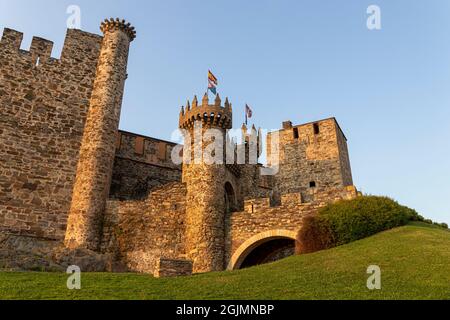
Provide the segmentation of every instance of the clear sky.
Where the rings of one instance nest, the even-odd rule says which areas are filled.
[[[128,79],[122,114],[121,129],[169,140],[177,126],[179,107],[196,94],[203,95],[207,84],[207,69],[212,69],[220,81],[219,92],[224,97],[228,95],[234,106],[234,126],[239,127],[243,120],[245,102],[253,107],[255,124],[267,129],[277,129],[285,119],[298,124],[334,116],[338,119],[348,138],[355,185],[365,193],[389,196],[439,222],[450,222],[450,3],[446,0],[290,0],[211,0],[207,1],[191,0],[66,1],[62,0],[0,0],[0,28],[9,27],[26,33],[23,48],[27,50],[33,34],[56,42],[52,56],[59,57],[65,34],[68,5],[80,5],[83,30],[98,33],[100,21],[107,17],[122,17],[132,22],[139,34],[131,49]],[[366,28],[367,7],[373,3],[381,8],[382,30],[370,31]]]

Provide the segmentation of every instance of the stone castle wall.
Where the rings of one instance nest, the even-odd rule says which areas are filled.
[[[283,130],[279,131],[279,165],[280,163],[279,172],[276,177],[274,191],[279,196],[285,194],[300,192],[305,199],[309,201],[308,197],[311,189],[339,188],[352,185],[351,172],[346,140],[336,120],[333,118],[298,126],[294,126],[289,122],[285,123]],[[272,135],[268,134],[268,148],[270,163],[272,165],[274,161],[271,154],[271,143]]]
[[[153,273],[156,263],[159,258],[180,260],[185,258],[185,221],[186,199],[186,186],[181,183],[170,183],[164,186],[156,188],[152,191],[147,199],[140,201],[127,201],[109,200],[106,208],[101,250],[105,253],[113,253],[119,259],[125,262],[129,269],[135,271]]]
[[[274,176],[266,176],[261,174],[262,166],[260,165],[250,165],[239,165],[240,169],[240,174],[238,182],[240,186],[241,198],[242,200],[249,199],[267,197],[272,198],[273,194],[274,180]]]
[[[54,239],[62,239],[65,235],[67,215],[70,206],[80,145],[92,90],[102,37],[77,30],[68,30],[61,57],[57,59],[51,57],[53,43],[37,37],[33,38],[30,51],[20,50],[23,34],[16,31],[5,28],[0,46],[0,231],[5,232]]]
[[[350,161],[350,158],[348,149],[347,140],[345,136],[339,126],[338,124],[336,128],[337,139],[341,169],[342,178],[344,186],[353,186],[353,179]]]
[[[266,238],[285,236],[284,234],[280,234],[279,230],[291,232],[291,240],[295,239],[296,235],[301,228],[303,223],[303,219],[309,215],[317,214],[319,209],[334,201],[354,199],[359,195],[355,187],[347,187],[343,188],[336,188],[324,190],[316,190],[312,191],[308,198],[313,200],[307,203],[300,193],[287,194],[282,196],[280,206],[271,206],[270,198],[265,198],[253,199],[245,201],[244,211],[233,213],[227,222],[226,253],[226,260],[229,267],[237,261],[236,253],[249,248],[256,243],[249,243],[250,239],[263,235],[255,241],[260,241]],[[248,244],[248,248],[242,248],[246,243]]]
[[[110,197],[115,199],[126,200],[131,200],[146,199],[153,188],[172,182],[181,182],[181,167],[173,164],[171,157],[172,151],[176,144],[148,137],[138,135],[122,131],[119,131],[117,142],[117,148],[113,171],[112,182]]]

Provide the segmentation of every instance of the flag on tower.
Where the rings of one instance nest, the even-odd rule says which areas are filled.
[[[209,71],[208,74],[208,90],[212,92],[215,95],[217,95],[217,89],[218,81],[217,79],[211,71]]]
[[[252,118],[253,114],[253,113],[252,109],[247,105],[249,104],[246,104],[245,111],[245,115],[246,125],[248,125],[248,119]]]

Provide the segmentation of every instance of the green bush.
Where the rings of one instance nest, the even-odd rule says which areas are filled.
[[[299,235],[298,244],[296,247],[296,254],[303,254],[310,253],[326,249],[335,246],[335,240],[331,231],[329,225],[325,219],[320,219],[314,216],[308,216],[303,219],[303,224],[301,232]]]
[[[412,218],[412,221],[423,222],[425,222],[425,218],[422,216],[418,214]]]
[[[449,228],[448,224],[444,223],[441,223],[440,226],[445,229],[449,229]]]
[[[298,236],[299,250],[302,253],[309,253],[345,244],[368,237],[377,233],[397,227],[405,225],[412,220],[418,221],[421,218],[415,210],[402,206],[393,200],[385,197],[365,196],[347,201],[340,201],[334,204],[329,205],[320,210],[318,215],[306,218],[303,222],[303,227]]]

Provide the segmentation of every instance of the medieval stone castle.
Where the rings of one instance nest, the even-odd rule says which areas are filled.
[[[315,214],[320,207],[336,200],[354,198],[359,194],[353,184],[346,138],[335,118],[296,126],[287,120],[277,134],[277,175],[263,175],[264,166],[248,162],[251,135],[261,138],[254,128],[249,132],[243,126],[243,147],[247,158],[243,163],[210,164],[196,163],[175,164],[170,157],[177,144],[118,130],[122,100],[126,78],[129,48],[136,35],[134,28],[122,20],[112,19],[101,23],[103,37],[78,30],[68,30],[60,60],[51,57],[52,41],[34,37],[29,51],[20,50],[23,34],[10,29],[4,30],[0,45],[0,231],[3,239],[15,239],[10,243],[19,244],[23,239],[44,243],[50,247],[61,246],[68,251],[89,251],[120,263],[126,271],[142,272],[163,276],[237,269],[276,260],[294,254],[296,237],[305,216]],[[219,96],[211,103],[206,94],[200,103],[196,98],[183,108],[179,116],[179,127],[191,133],[198,124],[203,130],[214,128],[227,137],[227,130],[232,128],[232,104],[226,99],[223,103]],[[183,157],[191,157],[193,148],[185,149]],[[274,151],[270,146],[267,156],[270,164]],[[267,136],[267,145],[273,146],[272,133]],[[66,264],[77,264],[69,260]]]

